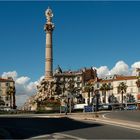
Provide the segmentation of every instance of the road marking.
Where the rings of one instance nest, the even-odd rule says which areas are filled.
[[[52,136],[48,134],[44,134],[46,135],[43,135],[32,137],[24,140],[36,139],[46,138]]]
[[[102,117],[106,119],[107,117],[104,116],[110,113],[105,113],[107,114],[103,114]]]
[[[109,124],[109,125],[113,125],[126,128],[140,131],[140,126],[131,124],[129,124],[126,122],[116,122],[108,120],[99,120],[102,122],[106,124],[110,123]],[[105,119],[111,119],[106,117],[105,116],[110,113],[105,113],[107,114],[103,114],[102,117]],[[133,126],[132,127],[132,125],[133,125]],[[130,128],[130,126],[131,126],[131,127]],[[138,128],[137,129],[137,127],[138,127]]]
[[[82,140],[87,140],[80,137],[70,135],[61,133],[53,133],[56,134],[66,137],[69,137],[73,139]]]
[[[51,139],[55,140],[62,139],[69,139],[82,140],[87,140],[79,137],[66,134],[58,133],[53,133],[51,134],[47,134],[38,136],[32,137],[28,139],[25,140],[39,139]]]
[[[135,127],[132,127],[129,123],[128,125],[130,126],[127,126],[124,124],[117,123],[108,121],[104,120],[106,121],[102,120],[100,120],[100,122],[105,124],[112,125],[125,128],[130,129],[131,129],[135,130],[140,131],[140,129]]]
[[[61,116],[32,116],[32,118],[61,118]]]

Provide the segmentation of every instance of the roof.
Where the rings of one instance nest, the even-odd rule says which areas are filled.
[[[137,77],[135,76],[119,76],[119,75],[114,78],[115,81],[126,80],[130,80],[137,79]]]
[[[107,82],[108,83],[109,82],[118,81],[129,80],[133,80],[138,78],[135,76],[127,76],[119,75],[115,75],[113,79],[103,80],[105,79],[100,80],[100,82],[104,82],[102,83]]]
[[[15,82],[13,81],[15,80],[11,79],[0,78],[0,82]]]

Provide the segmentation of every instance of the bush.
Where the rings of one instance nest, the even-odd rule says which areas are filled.
[[[60,102],[61,101],[57,100],[48,99],[44,101],[41,103],[41,106],[52,107],[56,107],[60,106]]]

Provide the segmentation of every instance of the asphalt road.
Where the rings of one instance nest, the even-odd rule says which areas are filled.
[[[110,118],[123,120],[128,121],[140,122],[140,111],[138,110],[139,111],[131,110],[127,111],[123,110],[125,111],[113,111],[109,113],[106,113],[105,117]]]
[[[140,137],[140,131],[136,130],[133,130],[116,126],[109,125],[105,124],[101,124],[93,121],[87,122],[89,121],[77,121],[66,117],[58,118],[34,118],[30,117],[30,118],[24,116],[24,118],[18,117],[14,116],[16,117],[0,117],[0,138],[2,139],[4,138],[3,134],[5,133],[6,134],[6,138],[19,139],[29,139],[33,137],[35,138],[56,139],[82,139],[80,138],[87,139],[139,139]]]

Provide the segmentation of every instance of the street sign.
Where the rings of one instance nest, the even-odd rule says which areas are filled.
[[[93,112],[93,106],[84,106],[84,112]]]

